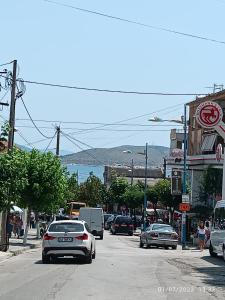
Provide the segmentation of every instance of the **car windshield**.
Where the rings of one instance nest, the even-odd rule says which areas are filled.
[[[119,223],[131,224],[132,223],[132,219],[129,217],[120,217],[116,218],[116,221],[114,221],[118,224]]]
[[[163,231],[169,231],[169,232],[173,231],[173,228],[171,226],[165,225],[153,225],[152,228],[152,230]]]
[[[111,217],[113,216],[109,214],[105,214],[107,215],[104,215],[104,220],[105,222]]]
[[[82,232],[84,231],[84,227],[83,224],[79,223],[54,223],[56,224],[51,224],[48,230],[50,232]]]

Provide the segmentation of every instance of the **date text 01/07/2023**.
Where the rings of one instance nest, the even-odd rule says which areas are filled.
[[[215,292],[215,287],[204,287],[206,286],[200,287],[195,287],[191,286],[187,287],[182,286],[184,287],[166,286],[168,287],[158,287],[158,292],[161,293],[187,293],[200,292],[205,293],[207,292],[211,293]]]

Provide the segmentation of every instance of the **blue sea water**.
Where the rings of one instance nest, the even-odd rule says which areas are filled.
[[[80,183],[85,181],[88,177],[91,171],[93,174],[101,179],[103,183],[103,178],[104,166],[85,165],[77,164],[67,164],[66,167],[70,174],[77,173],[78,173],[78,182]]]

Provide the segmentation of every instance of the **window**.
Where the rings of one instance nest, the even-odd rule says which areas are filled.
[[[205,135],[202,143],[201,150],[202,152],[211,151],[213,150],[213,147],[215,143],[217,136],[217,134],[207,134],[209,135]]]
[[[173,231],[173,228],[171,226],[159,225],[153,225],[152,230],[168,231]]]
[[[90,232],[90,229],[87,223],[84,224],[84,225],[87,231]]]
[[[83,224],[77,223],[54,223],[56,224],[51,224],[48,230],[50,232],[83,232],[84,230]]]

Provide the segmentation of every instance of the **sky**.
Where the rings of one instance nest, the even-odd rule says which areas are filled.
[[[19,66],[17,75],[24,80],[102,89],[150,92],[203,94],[212,92],[211,85],[225,83],[225,43],[218,43],[189,37],[100,16],[41,0],[2,1],[0,9],[1,30],[0,65],[16,59]],[[143,145],[147,142],[151,145],[169,146],[170,128],[182,128],[173,123],[151,123],[147,119],[157,116],[163,119],[179,119],[183,112],[184,103],[194,100],[196,96],[169,96],[108,93],[51,87],[26,83],[26,91],[22,98],[33,120],[45,120],[50,122],[34,121],[47,140],[33,127],[20,98],[16,104],[16,124],[15,143],[45,149],[54,149],[56,142],[54,135],[56,125],[60,125],[62,132],[59,148],[74,152],[91,147],[112,147],[122,145]],[[122,0],[79,0],[56,0],[56,2],[160,27],[222,41],[225,41],[225,21],[224,16],[225,0],[170,0]],[[0,114],[0,125],[9,115],[9,109],[4,107]],[[4,69],[12,70],[12,64],[0,67],[0,71]],[[10,102],[10,92],[2,100]],[[2,90],[0,94],[0,100],[6,91]],[[101,124],[84,124],[82,123],[103,123]],[[4,84],[3,78],[0,83]]]

